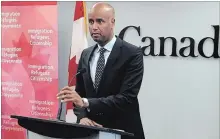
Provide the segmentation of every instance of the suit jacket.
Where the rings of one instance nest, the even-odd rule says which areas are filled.
[[[139,104],[137,96],[142,82],[144,68],[143,63],[143,56],[141,48],[128,43],[124,41],[119,38],[117,38],[106,64],[103,73],[97,92],[94,89],[92,80],[90,74],[90,65],[89,63],[95,49],[96,49],[97,45],[84,49],[81,55],[80,62],[79,60],[78,70],[85,68],[87,72],[81,75],[77,76],[76,81],[76,86],[75,90],[79,93],[80,96],[88,99],[89,103],[89,111],[83,109],[79,109],[75,108],[75,114],[77,115],[78,123],[81,118],[86,117],[104,126],[105,127],[124,130],[128,132],[134,133],[135,137],[130,138],[122,136],[122,139],[144,139],[144,133],[140,116],[139,108]]]

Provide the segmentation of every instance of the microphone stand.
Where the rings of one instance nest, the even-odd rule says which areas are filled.
[[[60,121],[64,121],[65,123],[65,120],[61,120],[61,116],[63,104],[63,102],[59,102],[61,103],[60,106],[59,111],[58,109],[57,119]],[[86,71],[84,70],[86,69],[82,69],[80,70],[74,75],[70,81],[69,80],[68,86],[70,86],[70,84],[71,84],[73,79],[77,77],[76,76]]]

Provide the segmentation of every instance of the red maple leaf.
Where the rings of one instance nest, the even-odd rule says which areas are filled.
[[[48,59],[49,61],[50,54],[44,54],[40,53],[41,49],[45,49],[43,48],[37,48],[36,47],[35,52],[37,54],[33,55],[33,47],[35,46],[31,46],[29,42],[30,42],[24,34],[25,33],[21,33],[21,36],[20,36],[18,41],[16,42],[15,40],[11,41],[13,42],[13,46],[17,48],[21,48],[21,51],[17,53],[19,58],[20,59],[22,60],[22,64],[24,68],[28,72],[31,70],[28,68],[28,64],[43,65],[47,65],[48,63]],[[44,71],[43,69],[42,71]]]

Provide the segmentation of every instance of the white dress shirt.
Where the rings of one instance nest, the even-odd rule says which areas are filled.
[[[97,64],[100,54],[99,50],[101,47],[99,44],[97,48],[96,49],[95,51],[94,49],[94,53],[91,59],[90,64],[90,74],[94,85],[95,81],[95,77]],[[104,46],[103,47],[107,50],[104,52],[105,64],[106,66],[106,63],[111,52],[116,41],[116,37],[114,36],[111,41],[110,41]]]

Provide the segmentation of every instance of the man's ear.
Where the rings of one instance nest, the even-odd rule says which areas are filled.
[[[115,23],[115,19],[113,17],[111,20],[112,25],[113,24]]]

